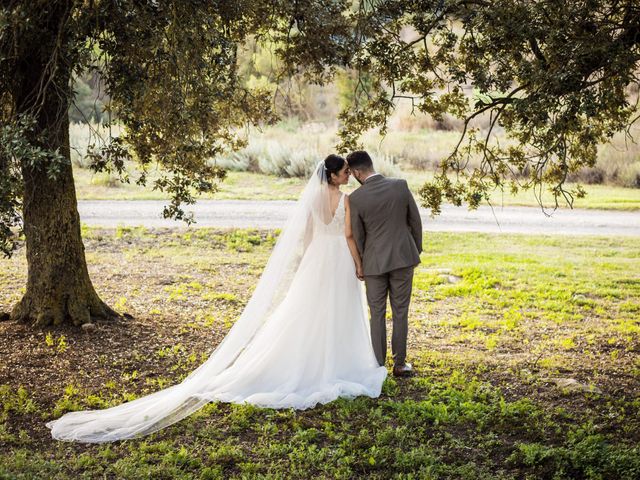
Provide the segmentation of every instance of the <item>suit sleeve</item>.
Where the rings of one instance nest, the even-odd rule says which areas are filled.
[[[406,181],[403,181],[404,187],[405,188],[408,202],[408,206],[407,221],[419,253],[422,253],[422,223],[418,207]]]
[[[352,197],[350,197],[350,214],[352,234],[356,243],[356,245],[361,256],[363,256],[364,252],[364,248],[366,235],[363,221],[361,215],[359,211],[357,202],[354,202]]]

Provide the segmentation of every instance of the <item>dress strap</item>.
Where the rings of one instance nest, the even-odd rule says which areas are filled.
[[[344,210],[344,200],[345,194],[341,192],[341,196],[336,207],[335,211],[333,211],[332,222],[338,217],[341,211],[341,209]]]
[[[336,209],[336,213],[340,212],[345,210],[344,203],[345,194],[343,193],[341,193],[341,197],[339,201],[338,205]]]

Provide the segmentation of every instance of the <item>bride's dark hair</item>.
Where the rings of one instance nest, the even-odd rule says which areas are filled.
[[[328,183],[332,184],[331,175],[332,173],[336,174],[345,166],[346,160],[342,157],[338,155],[334,154],[330,154],[325,158],[324,163],[324,167]]]

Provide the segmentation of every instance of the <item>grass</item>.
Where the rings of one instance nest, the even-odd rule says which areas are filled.
[[[285,178],[274,175],[278,172],[283,175],[299,174],[306,171],[331,151],[338,141],[336,126],[312,123],[285,122],[259,131],[251,130],[248,137],[249,143],[246,149],[215,160],[230,169],[228,177],[220,186],[221,191],[201,197],[228,200],[296,200],[307,180],[299,178]],[[418,192],[423,183],[430,179],[440,162],[450,154],[459,140],[459,121],[446,126],[449,130],[435,129],[436,124],[427,117],[410,115],[406,108],[399,108],[394,116],[389,133],[382,138],[374,128],[362,136],[363,146],[370,152],[383,173],[407,178],[414,192]],[[575,200],[574,208],[629,210],[640,210],[640,188],[624,188],[636,185],[640,177],[639,146],[624,135],[618,133],[608,145],[600,146],[597,166],[577,173],[572,178],[582,178],[594,185],[583,185],[588,193],[587,198]],[[115,177],[105,173],[94,174],[86,168],[88,162],[84,157],[89,142],[87,126],[73,124],[71,130],[71,143],[76,147],[73,151],[74,173],[78,198],[84,200],[110,199],[129,200],[166,199],[166,194],[132,184],[122,184]],[[491,195],[491,204],[496,205],[538,206],[538,201],[532,192],[521,192],[515,196],[497,191]],[[543,195],[543,203],[549,207],[553,199],[546,191]],[[158,176],[153,169],[149,174],[149,184]],[[130,166],[133,181],[137,178],[134,166]],[[639,129],[634,127],[631,133],[640,133]],[[116,127],[112,134],[117,135],[120,130]],[[471,165],[477,165],[477,159],[472,159]],[[357,185],[354,179],[352,189]]]
[[[102,297],[112,305],[125,298],[121,305],[134,319],[99,326],[94,335],[67,328],[41,331],[7,322],[0,323],[0,350],[6,353],[0,366],[0,478],[235,478],[636,479],[640,474],[640,247],[635,239],[434,233],[426,236],[421,266],[416,271],[410,315],[409,356],[419,374],[412,379],[387,379],[379,399],[340,400],[306,411],[261,409],[250,406],[213,403],[184,421],[148,437],[116,444],[85,446],[51,441],[44,423],[68,410],[111,406],[173,384],[195,368],[224,335],[246,303],[274,243],[274,232],[206,229],[162,230],[128,229],[83,229],[93,280]],[[0,310],[6,310],[18,298],[26,277],[23,246],[13,260],[0,260]],[[572,388],[564,380],[574,380],[582,388]]]
[[[576,199],[572,208],[635,211],[640,210],[640,189],[636,188],[634,189],[608,185],[595,185],[582,185],[588,195],[584,198]],[[532,191],[520,192],[514,196],[510,196],[505,193],[495,191],[490,198],[493,205],[528,206],[533,206],[537,207],[539,203]],[[545,193],[543,196],[543,205],[552,208],[554,203],[551,193]],[[573,188],[573,185],[569,184],[568,189]],[[567,206],[561,204],[561,208]]]
[[[227,178],[220,186],[220,192],[204,195],[200,198],[212,198],[222,200],[297,200],[307,180],[296,178],[283,178],[255,173],[230,171]],[[163,193],[134,185],[115,183],[115,187],[93,182],[96,177],[88,170],[74,167],[74,173],[78,198],[82,200],[155,200],[168,198]],[[574,208],[623,210],[635,211],[640,209],[640,189],[635,189],[605,185],[586,185],[587,197],[583,199],[575,199]],[[491,198],[493,206],[539,206],[533,192],[521,192],[513,196],[496,191]],[[410,170],[403,173],[413,191],[417,192],[424,183],[432,177],[430,173]],[[545,205],[551,206],[551,196],[548,194],[542,198]],[[353,181],[346,191],[354,190],[357,184]]]

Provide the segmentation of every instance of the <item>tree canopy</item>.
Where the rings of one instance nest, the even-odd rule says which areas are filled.
[[[208,159],[243,145],[242,127],[273,122],[277,118],[272,82],[250,82],[242,75],[252,70],[239,61],[238,49],[248,42],[269,43],[278,59],[274,83],[291,75],[318,83],[330,81],[342,70],[342,90],[351,85],[354,93],[341,96],[341,152],[357,147],[361,132],[385,125],[397,101],[410,101],[414,109],[440,120],[446,113],[465,119],[461,140],[449,157],[441,159],[439,175],[420,190],[424,205],[439,214],[443,200],[476,208],[494,188],[550,190],[558,205],[585,194],[581,187],[567,188],[568,175],[584,166],[594,166],[598,146],[636,121],[640,48],[640,7],[635,0],[583,0],[574,2],[515,0],[241,0],[237,1],[173,0],[77,0],[35,1],[4,0],[0,7],[0,249],[9,256],[17,243],[13,228],[20,225],[26,236],[29,279],[25,295],[11,316],[43,325],[71,320],[76,324],[115,313],[101,301],[91,286],[84,257],[69,151],[69,108],[74,98],[74,78],[99,73],[107,94],[106,113],[122,127],[122,134],[90,152],[93,170],[114,172],[129,182],[129,165],[137,165],[136,183],[147,184],[149,170],[157,164],[160,175],[151,182],[172,197],[164,215],[189,221],[180,204],[193,202],[198,192],[213,191],[226,173]],[[489,127],[481,130],[474,122],[481,115],[490,116]],[[481,157],[479,167],[468,168],[471,157]]]
[[[238,49],[250,36],[277,45],[276,53],[281,60],[278,75],[305,74],[316,81],[326,80],[336,64],[343,64],[348,54],[349,32],[345,2],[243,0],[234,2],[189,0],[163,2],[149,1],[40,1],[31,2],[7,1],[0,8],[0,92],[3,138],[0,165],[3,173],[0,188],[3,252],[10,253],[12,246],[9,228],[20,223],[22,166],[26,162],[43,165],[54,178],[58,162],[70,161],[65,155],[43,155],[57,148],[44,137],[54,124],[38,129],[33,120],[42,108],[43,92],[51,89],[71,102],[74,94],[68,79],[58,74],[63,68],[76,75],[96,71],[100,73],[108,98],[107,111],[124,129],[123,134],[91,152],[94,170],[115,172],[128,182],[127,160],[134,161],[143,174],[134,180],[146,185],[146,173],[153,164],[160,166],[162,175],[154,181],[153,187],[168,192],[173,198],[164,215],[185,219],[180,203],[191,202],[198,193],[215,190],[217,181],[224,177],[224,171],[206,161],[222,152],[242,145],[243,139],[239,132],[244,125],[275,121],[271,93],[268,89],[248,86],[238,75]],[[25,77],[39,76],[30,92],[25,92]],[[26,62],[41,61],[47,68],[38,73]]]
[[[9,256],[17,245],[13,227],[19,226],[24,233],[29,274],[25,294],[13,308],[11,318],[42,326],[67,323],[81,325],[96,319],[109,319],[118,315],[100,299],[89,277],[82,240],[69,147],[69,108],[74,98],[73,79],[87,72],[100,71],[109,99],[107,105],[123,132],[90,153],[93,170],[115,172],[127,182],[131,163],[142,173],[134,181],[146,185],[150,168],[156,163],[161,176],[153,181],[153,187],[168,192],[172,198],[163,215],[188,220],[180,206],[184,202],[190,203],[198,193],[215,190],[217,181],[224,177],[224,171],[208,161],[214,155],[243,143],[237,131],[245,125],[274,121],[270,92],[258,86],[251,88],[239,80],[237,51],[249,36],[268,39],[278,47],[282,74],[293,75],[302,71],[319,82],[332,72],[332,65],[345,61],[349,34],[345,3],[308,0],[298,2],[245,0],[235,2],[194,0],[155,1],[119,0],[66,0],[25,2],[9,0],[0,4],[0,139],[0,249]]]
[[[539,195],[548,187],[557,203],[572,204],[574,196],[583,196],[585,192],[579,186],[570,191],[565,184],[568,174],[582,167],[595,165],[598,146],[635,121],[638,96],[638,62],[640,58],[640,5],[634,0],[619,1],[585,0],[575,2],[508,0],[391,0],[361,2],[352,20],[357,46],[350,65],[369,82],[360,84],[356,104],[341,114],[343,147],[353,149],[362,130],[385,124],[396,99],[410,101],[415,109],[438,118],[446,113],[465,118],[465,129],[458,145],[449,158],[442,159],[440,172],[434,182],[425,185],[420,192],[426,205],[438,214],[443,198],[457,205],[466,202],[473,208],[486,199],[491,188],[506,188],[514,192],[522,188],[534,188]],[[473,127],[473,119],[482,114],[490,114],[490,127],[482,132]],[[482,156],[480,167],[469,171],[465,168],[471,155]],[[500,143],[494,134],[500,128],[506,133],[509,141]],[[465,94],[464,86],[474,88],[473,98]]]
[[[306,74],[311,81],[329,81],[337,66],[357,73],[352,101],[342,110],[341,150],[357,147],[358,136],[368,128],[384,126],[398,99],[409,101],[416,110],[440,118],[446,113],[467,119],[460,144],[441,164],[441,174],[421,191],[425,203],[437,214],[443,199],[476,207],[492,188],[550,188],[557,202],[585,194],[581,189],[565,190],[567,174],[595,162],[597,146],[634,121],[640,34],[640,8],[635,1],[588,0],[578,2],[493,0],[364,0],[359,2],[275,1],[206,2],[193,0],[165,2],[107,1],[56,2],[69,10],[64,25],[50,25],[50,2],[6,2],[0,13],[1,77],[4,130],[4,159],[23,157],[25,150],[15,151],[28,122],[25,111],[17,115],[9,92],[15,89],[15,64],[37,44],[45,57],[51,49],[47,42],[64,38],[63,49],[55,52],[77,73],[96,70],[101,74],[110,98],[108,108],[125,128],[125,133],[93,156],[95,170],[115,170],[126,181],[125,160],[135,159],[143,172],[156,161],[165,173],[153,185],[170,193],[173,201],[164,214],[182,219],[181,201],[193,202],[193,194],[212,190],[225,173],[205,162],[225,150],[242,145],[239,127],[275,120],[271,90],[246,84],[238,75],[238,47],[250,37],[273,42],[282,69],[277,75]],[[15,194],[21,175],[3,161],[3,226],[11,225],[16,216]],[[482,113],[491,115],[489,130],[481,132],[473,126],[473,119]],[[465,168],[469,155],[482,155],[482,167],[469,173]],[[493,142],[497,129],[505,130],[511,142]],[[47,28],[58,35],[48,39],[42,34]],[[465,86],[475,89],[472,99],[465,92]],[[136,181],[146,183],[145,174]]]

